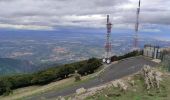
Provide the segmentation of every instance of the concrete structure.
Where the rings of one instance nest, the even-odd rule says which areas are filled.
[[[169,58],[170,54],[170,48],[166,47],[167,48],[160,48],[159,46],[149,45],[145,45],[143,51],[143,55],[154,59],[158,59],[162,60],[167,59],[168,56]]]
[[[147,45],[144,46],[143,55],[149,57],[156,59],[162,59],[162,54],[161,50],[159,46]]]

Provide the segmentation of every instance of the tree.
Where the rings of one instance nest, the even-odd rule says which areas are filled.
[[[8,95],[11,93],[12,93],[11,86],[12,88],[12,85],[9,80],[5,79],[0,79],[0,94],[3,95],[1,94]]]

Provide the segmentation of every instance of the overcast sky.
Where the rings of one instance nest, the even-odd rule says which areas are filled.
[[[111,15],[111,19],[113,24],[114,24],[114,28],[134,28],[134,26],[136,15],[136,9],[138,5],[138,0],[0,0],[0,28],[3,29],[15,29],[38,30],[54,30],[60,27],[83,27],[98,28],[105,27],[106,20],[106,15],[109,14]],[[168,28],[170,24],[170,0],[141,0],[141,8],[140,21],[141,25],[140,28],[144,30],[151,31],[159,31],[159,27],[166,27]]]

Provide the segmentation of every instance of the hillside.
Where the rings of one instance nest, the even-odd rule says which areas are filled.
[[[0,58],[0,75],[9,75],[19,73],[31,72],[32,71],[34,67],[30,62],[26,61],[19,60],[15,59],[7,58]]]
[[[100,60],[95,58],[90,58],[92,59],[87,60],[64,65],[56,66],[55,67],[40,71],[32,73],[26,74],[9,75],[8,76],[0,77],[0,95],[5,94],[3,95],[8,95],[13,92],[12,91],[12,90],[17,89],[22,87],[33,86],[38,86],[43,85],[51,83],[49,82],[58,81],[67,78],[69,78],[72,73],[73,75],[76,69],[82,76],[87,75],[93,73],[94,73],[94,71],[102,65]]]
[[[122,79],[115,80],[109,83],[101,85],[101,86],[91,88],[86,90],[80,89],[79,90],[75,95],[72,95],[64,98],[70,98],[68,99],[71,100],[170,100],[170,73],[169,73],[162,71],[161,72],[161,77],[160,86],[159,88],[155,87],[151,87],[151,89],[147,90],[146,87],[144,80],[141,74],[141,72],[139,72],[135,74],[121,78]],[[123,88],[125,89],[123,90],[121,89],[119,85],[118,82],[122,82],[120,85],[123,84],[124,84]],[[64,97],[57,97],[59,98],[63,98]],[[59,100],[61,99],[56,99]]]
[[[86,89],[92,88],[97,86],[100,85],[107,83],[116,79],[118,79],[132,74],[135,73],[141,69],[144,64],[148,64],[152,66],[158,65],[150,60],[150,59],[140,56],[136,57],[133,57],[125,59],[118,61],[113,62],[111,65],[104,65],[104,67],[99,72],[102,74],[93,73],[95,74],[91,76],[91,73],[87,80],[83,80],[79,82],[74,82],[74,79],[71,79],[71,81],[69,81],[58,86],[54,86],[50,91],[46,91],[44,88],[43,92],[37,92],[37,93],[30,96],[26,96],[25,99],[28,100],[38,100],[42,98],[46,99],[45,100],[48,98],[48,100],[57,100],[55,99],[59,96],[65,96],[70,95],[75,93],[77,89],[84,87]],[[60,87],[60,89],[56,89],[56,87]],[[142,65],[140,66],[135,66],[137,65]],[[83,75],[82,79],[84,77]],[[70,84],[72,85],[67,85]],[[45,86],[47,86],[46,84]],[[12,95],[11,97],[13,97]]]
[[[58,66],[54,66],[51,68],[50,68],[40,71],[34,73],[26,74],[12,75],[10,76],[0,77],[0,95],[10,95],[14,91],[17,89],[32,86],[41,86],[49,84],[52,82],[58,81],[69,78],[73,75],[75,71],[79,71],[77,72],[82,76],[86,76],[88,75],[96,72],[96,70],[100,69],[100,68],[102,64],[100,59],[92,58],[90,58],[90,59],[82,61],[72,63]],[[113,64],[107,66],[111,66],[109,68],[105,67],[107,71],[102,75],[104,81],[102,82],[96,77],[86,83],[86,82],[80,82],[81,84],[74,85],[74,84],[68,88],[63,89],[61,93],[59,91],[55,90],[52,90],[56,92],[52,93],[46,91],[47,93],[46,97],[47,96],[50,95],[55,95],[55,97],[62,95],[68,95],[74,93],[76,89],[86,85],[87,83],[87,87],[89,88],[98,85],[105,83],[103,82],[108,82],[115,79],[123,77],[136,72],[142,67],[137,65],[139,65],[148,64],[152,66],[153,66],[156,64],[149,59],[142,56],[138,56],[142,53],[141,52],[135,51],[131,52],[121,56],[116,56],[112,57]],[[39,96],[34,96],[31,98],[38,98],[45,95],[41,93],[41,95]],[[119,62],[120,63],[115,63],[115,62]],[[126,65],[126,69],[124,68]],[[52,96],[49,98],[54,97]],[[127,64],[128,62],[128,66]],[[67,91],[68,89],[68,93]]]
[[[159,64],[152,62],[152,60],[148,58],[141,56],[136,56],[138,57],[133,57],[117,61],[113,63],[109,67],[109,65],[101,68],[97,70],[97,72],[82,77],[82,80],[77,82],[74,81],[74,77],[71,77],[65,78],[61,80],[55,80],[48,82],[50,77],[54,75],[61,74],[59,75],[67,74],[63,71],[74,67],[72,65],[76,66],[80,65],[81,70],[78,71],[80,71],[91,64],[80,62],[65,65],[61,67],[53,68],[37,73],[33,74],[33,78],[32,80],[32,75],[30,76],[19,76],[9,77],[10,80],[13,81],[12,83],[14,87],[21,85],[22,88],[18,88],[13,90],[12,94],[8,96],[0,96],[0,99],[5,100],[37,100],[41,99],[48,100],[58,100],[57,98],[61,96],[65,96],[65,98],[72,98],[68,100],[144,100],[142,99],[149,100],[162,100],[168,100],[170,92],[169,84],[170,82],[169,73],[163,71],[159,69],[155,69],[163,73],[162,77],[163,81],[161,81],[160,87],[160,91],[157,89],[152,89],[148,92],[145,88],[144,85],[144,81],[139,73],[136,74],[136,72],[140,71],[141,68],[143,68],[143,64],[153,65],[153,68]],[[119,88],[112,85],[116,80],[120,80],[124,82],[128,87],[127,91],[126,92],[122,92]],[[80,99],[74,99],[75,96],[82,97],[86,96],[86,98]],[[91,63],[97,60],[98,61],[97,59],[91,59],[87,61],[87,62]],[[134,80],[135,85],[131,86],[131,80]],[[81,67],[81,63],[86,65],[83,67]],[[142,66],[136,66],[134,69],[134,65],[138,65],[138,64]],[[81,88],[85,87],[85,91]],[[24,84],[29,87],[22,86],[24,85]],[[126,69],[123,68],[126,67]],[[50,73],[53,72],[55,73]],[[45,83],[47,82],[48,84]],[[37,85],[34,84],[36,83]],[[83,90],[78,90],[81,89]],[[125,99],[128,98],[130,99]]]

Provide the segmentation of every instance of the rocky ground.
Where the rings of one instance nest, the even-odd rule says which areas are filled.
[[[151,85],[150,89],[147,89],[147,85],[145,81],[145,77],[142,70],[139,72],[132,75],[128,76],[122,78],[105,84],[95,87],[87,89],[81,88],[76,90],[76,92],[74,95],[68,96],[64,98],[59,96],[57,100],[170,100],[170,74],[166,72],[163,72],[159,70],[156,68],[155,68],[151,70],[158,72],[160,76],[161,80],[160,79],[159,87],[156,86],[156,81],[153,81],[153,83],[155,82],[154,86],[152,87]]]

